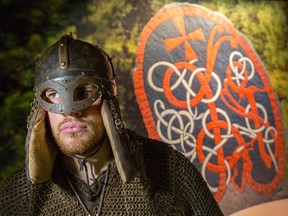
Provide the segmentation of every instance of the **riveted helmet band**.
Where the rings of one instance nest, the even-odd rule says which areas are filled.
[[[52,79],[42,83],[36,89],[38,101],[39,105],[47,111],[55,113],[59,113],[67,115],[77,111],[82,110],[88,107],[95,102],[98,98],[102,97],[104,90],[104,83],[96,79],[92,79],[83,75],[75,77],[70,76]],[[59,97],[59,99],[56,98],[55,101],[49,99],[49,94],[58,94],[52,97]],[[87,84],[91,86],[89,90],[84,90],[87,88]]]
[[[35,85],[34,90],[36,99],[41,107],[47,111],[57,113],[68,115],[74,112],[82,110],[86,108],[96,101],[97,99],[113,92],[113,88],[115,75],[111,61],[108,55],[101,49],[88,43],[78,40],[73,39],[73,36],[65,35],[49,48],[39,60],[35,69]]]

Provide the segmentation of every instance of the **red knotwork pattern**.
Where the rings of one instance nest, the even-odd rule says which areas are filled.
[[[277,187],[281,181],[284,169],[284,136],[278,100],[273,91],[267,74],[257,54],[242,35],[234,29],[232,24],[225,17],[198,6],[177,6],[163,9],[153,17],[143,30],[138,48],[138,67],[134,74],[134,82],[135,92],[147,131],[151,138],[160,139],[171,144],[176,149],[180,151],[196,165],[201,171],[216,199],[221,200],[229,183],[233,184],[238,191],[242,192],[247,184],[255,191],[259,193],[272,193]]]

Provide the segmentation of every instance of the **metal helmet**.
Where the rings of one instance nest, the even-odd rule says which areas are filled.
[[[51,142],[46,135],[45,119],[46,111],[60,114],[69,115],[74,112],[82,110],[93,104],[98,98],[102,98],[101,113],[105,129],[110,142],[115,161],[121,178],[124,182],[128,182],[132,180],[137,172],[126,150],[125,138],[126,134],[123,128],[118,100],[116,96],[116,89],[115,74],[111,60],[107,54],[101,49],[91,44],[79,40],[75,40],[72,36],[64,35],[61,39],[51,46],[43,55],[36,64],[35,73],[35,85],[34,89],[36,100],[32,105],[31,113],[28,118],[28,131],[26,139],[27,175],[30,180],[33,184],[41,183],[50,180],[58,150]],[[84,89],[88,86],[89,90]]]
[[[115,75],[111,61],[109,57],[102,49],[80,40],[75,40],[72,36],[64,35],[61,39],[51,46],[43,55],[36,65],[35,72],[35,85],[34,90],[36,97],[36,99],[41,107],[47,111],[57,113],[68,115],[74,112],[82,110],[88,107],[100,97],[104,95],[113,93],[113,85],[115,85]],[[84,93],[80,91],[83,86],[87,86],[88,83],[92,88]]]

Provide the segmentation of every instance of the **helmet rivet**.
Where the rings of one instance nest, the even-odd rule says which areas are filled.
[[[63,89],[66,91],[67,91],[67,88]]]
[[[61,66],[65,66],[66,64],[66,62],[61,62]]]
[[[64,46],[64,44],[62,43],[59,45]]]
[[[82,75],[85,75],[85,73],[86,72],[82,71]]]

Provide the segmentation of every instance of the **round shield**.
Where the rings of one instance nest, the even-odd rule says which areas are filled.
[[[221,14],[197,5],[187,4],[173,4],[165,7],[156,14],[143,29],[137,51],[137,67],[134,73],[134,86],[136,96],[149,137],[167,142],[186,156],[200,171],[217,201],[221,202],[228,189],[233,192],[233,196],[249,190],[249,198],[236,208],[243,208],[261,201],[252,200],[259,195],[267,195],[271,197],[276,193],[283,178],[284,168],[284,137],[280,106],[277,97],[273,91],[268,75],[261,60],[248,40],[234,28],[232,23]]]

